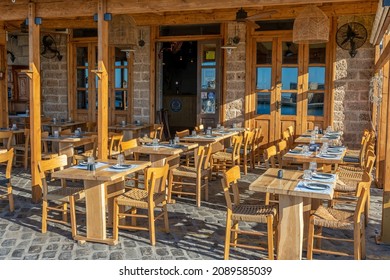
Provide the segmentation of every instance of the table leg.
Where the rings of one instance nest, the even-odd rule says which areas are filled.
[[[298,260],[302,259],[303,230],[303,197],[284,195],[279,195],[279,217],[280,221],[279,226],[279,239],[277,259],[281,260]]]

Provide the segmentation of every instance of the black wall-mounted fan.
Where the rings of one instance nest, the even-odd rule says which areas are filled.
[[[59,61],[61,61],[63,56],[60,53],[57,48],[54,38],[50,35],[45,35],[42,37],[41,54],[42,56],[46,58],[51,59],[57,57]]]
[[[367,31],[365,27],[361,24],[357,22],[351,22],[341,26],[338,30],[336,34],[336,41],[339,47],[343,49],[348,50],[351,57],[355,57],[357,53],[357,49],[361,47],[366,42],[367,38]]]

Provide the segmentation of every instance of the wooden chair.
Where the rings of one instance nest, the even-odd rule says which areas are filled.
[[[85,123],[85,130],[88,132],[97,132],[97,123],[95,122],[89,121]]]
[[[262,130],[260,126],[259,128],[255,128],[252,130],[254,134],[252,144],[251,152],[251,156],[252,168],[254,169],[257,162],[257,165],[260,165],[261,157],[261,143],[263,139]]]
[[[277,168],[276,161],[277,154],[277,149],[276,145],[272,145],[264,150],[263,159],[264,157],[265,165],[266,169],[271,168]]]
[[[60,135],[63,136],[68,136],[73,134],[71,129],[69,127],[68,129],[64,129],[60,131]]]
[[[196,203],[197,207],[201,207],[201,197],[202,189],[206,190],[205,191],[205,200],[208,201],[208,191],[209,171],[205,162],[210,146],[200,146],[198,148],[198,152],[195,158],[195,167],[183,165],[177,167],[170,170],[169,175],[168,200],[171,201],[171,194],[187,195],[191,195],[196,197]],[[195,191],[192,192],[188,191],[183,191],[183,189],[188,187],[194,187]]]
[[[332,242],[339,241],[353,242],[354,246],[354,259],[359,260],[365,258],[365,228],[363,218],[365,206],[368,199],[368,194],[371,182],[370,176],[366,174],[363,181],[359,183],[357,194],[356,192],[357,202],[354,211],[342,210],[329,207],[320,206],[310,217],[308,233],[307,258],[311,260],[313,257],[313,253],[324,253],[345,256],[351,256],[348,252],[332,251],[319,248],[314,248],[314,239],[316,238],[332,240]],[[347,234],[340,238],[333,236],[325,236],[322,231],[323,227],[337,230],[348,230],[353,231],[353,238],[346,238]],[[319,228],[318,234],[313,231],[315,226]]]
[[[13,136],[13,132],[11,131],[0,131],[0,149],[5,149],[9,150],[11,148]]]
[[[160,140],[161,142],[163,139],[163,131],[164,127],[163,124],[154,124],[151,129],[149,137],[152,139],[156,138]]]
[[[96,159],[97,157],[97,153],[98,139],[97,135],[93,135],[92,138],[93,138],[92,147],[89,143],[87,148],[84,148],[87,146],[84,146],[82,150],[78,152],[73,155],[73,164],[77,164],[80,161],[84,161],[88,160],[88,158],[92,156],[92,157]]]
[[[193,160],[194,158],[194,154],[193,150],[189,150],[191,151],[188,151],[181,153],[180,158],[180,162],[181,164],[189,166],[194,164]],[[190,135],[190,130],[188,129],[184,129],[186,130],[176,131],[175,135],[179,137],[180,138]]]
[[[120,152],[120,145],[122,141],[123,137],[123,134],[112,134],[110,137],[109,141],[108,145],[109,144],[108,158],[111,159],[115,158]]]
[[[122,141],[120,144],[120,150],[123,155],[124,155],[126,160],[139,160],[139,155],[136,153],[134,153],[130,150],[138,146],[138,140],[136,139],[131,139],[126,141]],[[138,187],[139,183],[141,182],[139,176],[141,174],[145,172],[141,171],[141,172],[137,172],[130,175],[125,178],[126,183],[127,182],[134,182],[134,186],[134,187]],[[127,184],[124,188],[129,189],[133,186],[127,187]]]
[[[8,152],[0,153],[0,161],[1,165],[0,166],[4,166],[5,164],[5,170],[0,173],[1,174],[0,179],[0,199],[7,199],[9,203],[9,206],[10,212],[14,212],[14,203],[11,180],[12,166],[12,165],[14,157],[14,152],[13,148],[12,148],[7,151]]]
[[[24,130],[24,143],[21,143],[13,145],[13,146],[15,153],[14,152],[15,160],[15,164],[19,163],[23,163],[22,164],[25,170],[27,170],[30,151],[30,129],[26,128]]]
[[[244,131],[243,142],[240,149],[240,162],[242,165],[244,173],[246,176],[248,169],[248,161],[250,166],[253,166],[252,162],[252,158],[251,154],[253,145],[254,137],[254,132],[252,131]]]
[[[157,219],[164,218],[165,230],[169,234],[169,227],[167,207],[167,200],[166,183],[169,167],[167,164],[162,167],[151,167],[146,169],[145,174],[145,189],[134,188],[115,198],[113,205],[113,239],[118,240],[119,229],[142,230],[149,230],[150,242],[153,247],[156,243],[155,230],[155,222]],[[148,226],[136,226],[136,218],[148,218]],[[120,219],[125,217],[131,217],[132,221],[131,225],[119,223]],[[130,207],[129,211],[120,212],[120,206],[126,206]],[[146,209],[148,213],[146,214],[138,214],[136,209]],[[162,212],[157,216],[154,215],[155,208],[161,208]]]
[[[238,165],[240,164],[240,149],[243,139],[242,135],[237,135],[232,137],[232,147],[231,152],[221,151],[216,152],[211,155],[211,168],[213,172],[216,172],[216,176],[218,176],[218,174],[219,170],[226,171],[227,167]]]
[[[64,224],[68,224],[68,219],[67,214],[70,213],[70,221],[72,236],[74,238],[77,234],[76,218],[75,201],[83,199],[85,197],[84,188],[72,187],[67,187],[65,180],[61,179],[61,186],[51,186],[49,191],[48,181],[46,177],[46,172],[54,170],[61,170],[68,165],[67,155],[60,155],[60,156],[45,160],[38,161],[38,168],[42,181],[42,190],[43,194],[42,198],[43,202],[42,207],[42,233],[46,233],[47,229],[47,222],[49,221]],[[57,219],[53,217],[49,217],[49,211],[59,212],[63,219]],[[49,202],[55,202],[52,206]],[[69,205],[69,211],[68,208],[68,203]]]
[[[224,258],[225,260],[229,259],[230,250],[230,246],[247,248],[268,251],[268,259],[273,260],[274,258],[274,233],[276,236],[276,221],[277,209],[271,206],[259,205],[248,205],[240,203],[240,197],[238,185],[238,181],[240,178],[240,168],[235,166],[223,173],[223,176],[221,180],[227,206],[225,243],[224,254]],[[267,236],[267,249],[263,246],[248,244],[238,243],[238,235],[241,234],[259,236]],[[251,222],[267,224],[267,232],[259,231],[251,231],[239,229],[239,222]],[[233,194],[233,201],[231,198],[231,194]],[[256,241],[257,245],[259,242],[257,239]]]

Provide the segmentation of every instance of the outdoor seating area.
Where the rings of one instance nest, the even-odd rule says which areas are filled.
[[[390,113],[389,84],[390,70],[390,1],[363,0],[265,1],[151,1],[77,0],[5,1],[0,3],[0,157],[0,259],[9,260],[45,259],[126,260],[271,260],[279,265],[281,260],[390,260],[390,179]]]

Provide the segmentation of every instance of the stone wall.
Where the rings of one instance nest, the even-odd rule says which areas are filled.
[[[230,23],[228,26],[228,37],[233,38],[238,33],[241,41],[236,46],[238,47],[232,50],[230,56],[226,50],[223,56],[226,61],[226,77],[227,79],[226,88],[224,88],[226,105],[225,120],[227,126],[235,123],[242,126],[245,118],[245,81],[246,59],[246,54],[245,50],[246,46],[246,30],[245,23]],[[236,27],[238,28],[236,32]]]
[[[51,34],[55,41],[57,48],[62,56],[61,62],[56,58],[46,58],[41,55],[41,90],[42,114],[50,118],[55,117],[59,119],[68,118],[68,95],[67,56],[67,35],[63,34]],[[24,65],[28,66],[28,57],[29,53],[28,40],[28,34],[25,35],[18,35],[9,39],[7,49],[13,52],[15,56],[15,60],[13,63],[10,59],[10,55],[8,55],[8,65]],[[41,38],[46,34],[42,33]]]
[[[143,40],[145,41],[145,45],[142,47],[137,46],[134,55],[134,64],[133,69],[134,85],[133,106],[134,110],[133,119],[136,120],[147,123],[155,121],[150,119],[150,98],[154,96],[154,94],[150,93],[150,27],[140,27],[140,31],[142,28],[143,34]]]
[[[334,116],[334,128],[344,131],[344,141],[347,146],[351,148],[358,148],[363,130],[371,127],[370,116],[371,114],[370,109],[371,105],[368,97],[370,80],[373,72],[375,50],[367,40],[365,44],[357,50],[356,56],[352,59],[347,50],[343,50],[338,46],[336,52],[336,69],[334,87],[335,91]],[[369,39],[373,20],[373,17],[369,16],[351,17],[340,17],[338,21],[338,27],[341,27],[343,24],[354,21],[363,24],[367,29]]]

